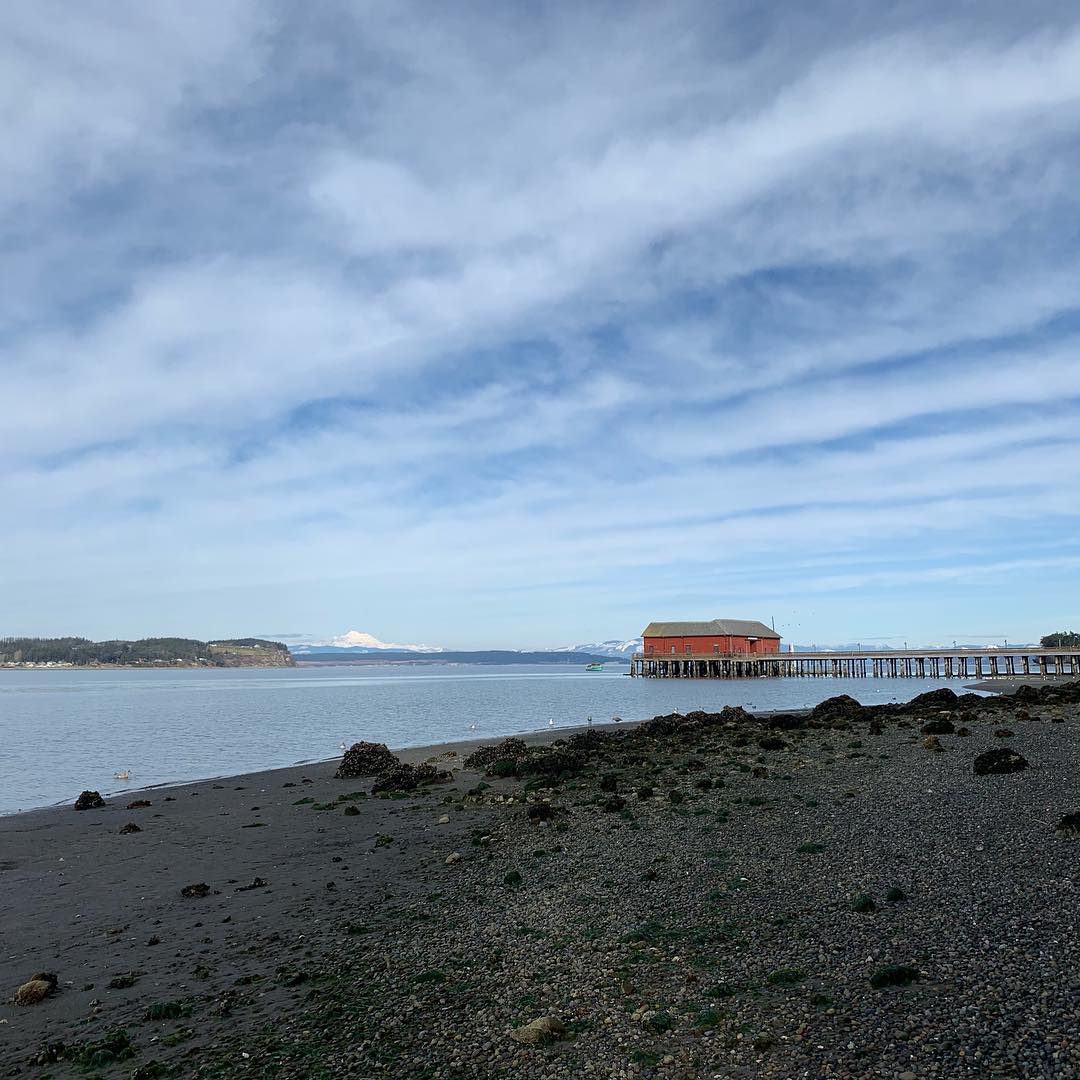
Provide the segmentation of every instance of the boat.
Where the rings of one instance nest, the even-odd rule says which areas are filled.
[[[603,671],[604,667],[604,664],[600,662],[594,662],[586,665],[586,671]]]

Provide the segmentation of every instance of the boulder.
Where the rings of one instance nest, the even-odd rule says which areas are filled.
[[[990,750],[980,754],[974,759],[973,768],[974,772],[977,776],[1004,774],[1021,771],[1029,767],[1029,763],[1019,752],[1007,747],[1003,747]]]
[[[1056,831],[1064,836],[1076,839],[1080,839],[1080,812],[1071,812],[1063,815],[1058,822],[1056,826]]]
[[[1016,690],[1013,696],[1014,701],[1021,703],[1036,703],[1041,699],[1037,688],[1027,684],[1021,684]]]
[[[366,742],[356,742],[346,751],[335,774],[335,778],[351,778],[369,776],[377,776],[393,768],[399,764],[398,760],[389,750],[385,744]]]
[[[951,708],[955,706],[958,700],[956,693],[948,687],[943,687],[938,689],[920,694],[901,707],[907,711],[921,711],[933,709]]]
[[[564,1024],[556,1018],[549,1016],[544,1016],[511,1031],[510,1037],[516,1041],[529,1046],[542,1046],[562,1039],[566,1036],[567,1030]]]
[[[955,725],[952,720],[947,717],[943,717],[930,721],[923,725],[920,730],[923,735],[934,735],[951,734],[955,732]]]
[[[142,828],[133,822],[128,822],[119,829],[119,834],[124,835],[142,832]]]
[[[34,975],[17,989],[14,996],[14,1004],[21,1006],[35,1005],[54,992],[58,984],[58,977],[52,972],[39,972]]]
[[[206,883],[195,883],[184,887],[180,890],[183,897],[190,898],[202,898],[208,896],[211,890]]]
[[[766,723],[769,728],[777,730],[797,730],[806,728],[808,724],[808,720],[805,715],[801,715],[786,713],[779,713],[767,717]]]
[[[74,804],[74,809],[78,811],[87,809],[104,807],[106,803],[98,791],[85,790],[79,795]]]
[[[922,745],[924,749],[937,752],[943,752],[945,748],[936,735],[930,735],[923,741]]]
[[[528,746],[521,738],[508,738],[499,743],[480,747],[465,759],[464,765],[469,770],[488,770],[497,762],[506,760],[515,761],[521,760],[528,756]]]
[[[849,695],[838,695],[820,702],[810,713],[810,720],[818,724],[859,719],[865,709],[858,701]]]

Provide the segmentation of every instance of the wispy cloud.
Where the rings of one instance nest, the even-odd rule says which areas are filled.
[[[917,3],[887,14],[826,3],[810,17],[794,4],[751,19],[740,4],[520,10],[325,5],[301,18],[295,6],[231,3],[17,7],[0,50],[10,112],[0,199],[6,250],[0,302],[5,616],[10,632],[247,632],[252,625],[301,624],[324,636],[354,625],[388,639],[532,645],[633,633],[653,614],[777,614],[796,636],[848,638],[900,623],[914,638],[955,627],[954,608],[1033,637],[1077,580],[1080,318],[1075,294],[1080,24],[1067,5],[981,5],[977,20]]]

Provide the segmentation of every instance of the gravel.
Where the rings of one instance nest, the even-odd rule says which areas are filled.
[[[864,709],[846,701],[774,722],[740,713],[658,718],[636,730],[555,744],[553,750],[487,751],[445,786],[383,796],[434,825],[408,844],[388,846],[384,887],[329,893],[331,909],[287,928],[293,944],[275,979],[291,997],[268,1012],[237,993],[229,1027],[208,1044],[153,1050],[178,1075],[195,1077],[540,1078],[887,1077],[1075,1077],[1079,1075],[1080,840],[1058,823],[1075,811],[1080,758],[1080,684],[1023,701],[935,696],[913,705]],[[975,775],[973,764],[1006,722],[1029,768],[1004,775]],[[927,753],[922,729],[935,722],[941,752]]]

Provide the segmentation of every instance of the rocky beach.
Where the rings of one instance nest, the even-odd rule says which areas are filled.
[[[0,1076],[492,1078],[665,1077],[1072,1077],[1080,1074],[1080,919],[1080,683],[1027,687],[997,699],[937,690],[904,704],[865,707],[843,696],[807,712],[754,716],[738,707],[508,740],[389,752],[360,743],[338,761],[133,793],[0,818]]]

